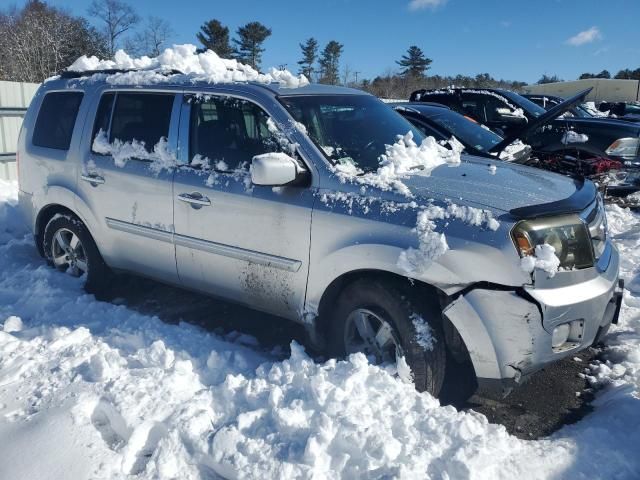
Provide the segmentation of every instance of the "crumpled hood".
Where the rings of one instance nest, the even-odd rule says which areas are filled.
[[[530,167],[483,158],[463,155],[460,165],[442,165],[431,171],[430,175],[417,173],[402,181],[415,196],[424,199],[449,200],[455,203],[492,209],[498,211],[507,212],[511,209],[547,203],[565,199],[574,194],[577,190],[575,182],[570,178]]]

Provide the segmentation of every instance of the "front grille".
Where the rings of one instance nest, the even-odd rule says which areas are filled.
[[[583,214],[582,217],[587,225],[591,239],[596,261],[598,260],[604,251],[607,238],[607,228],[606,215],[603,203],[601,198],[599,195],[597,199]]]

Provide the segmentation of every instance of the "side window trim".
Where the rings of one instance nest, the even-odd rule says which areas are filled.
[[[91,129],[92,135],[89,145],[89,149],[92,155],[104,157],[111,156],[108,154],[98,153],[93,150],[93,144],[97,134],[100,133],[95,131],[96,123],[98,120],[98,114],[103,98],[107,95],[113,95],[113,100],[111,106],[107,128],[105,132],[108,140],[110,137],[111,127],[116,104],[117,100],[118,91],[108,90],[104,90],[101,94],[97,103],[93,118],[94,119],[93,124]]]

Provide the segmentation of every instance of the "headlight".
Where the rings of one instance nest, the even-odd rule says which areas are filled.
[[[593,251],[589,232],[584,222],[577,215],[562,216],[523,221],[518,223],[514,228],[512,232],[513,241],[521,257],[534,255],[536,246],[546,244],[553,246],[556,254],[560,261],[560,267],[567,269],[592,267],[594,263]]]
[[[613,142],[605,151],[607,155],[626,158],[636,158],[640,144],[640,138],[622,138]]]

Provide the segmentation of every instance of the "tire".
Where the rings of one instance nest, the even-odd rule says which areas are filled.
[[[77,217],[70,215],[55,215],[47,224],[44,231],[42,248],[49,265],[76,277],[84,276],[85,280],[84,288],[88,293],[100,294],[106,291],[110,283],[111,277],[111,272],[102,257],[92,237],[85,226]],[[66,243],[65,248],[61,245]]]
[[[444,380],[446,364],[446,346],[441,325],[441,313],[437,301],[422,300],[419,302],[413,299],[407,289],[394,282],[384,282],[374,279],[360,279],[350,284],[342,291],[337,300],[330,320],[327,345],[332,357],[343,358],[355,351],[362,351],[377,362],[396,360],[391,357],[395,345],[389,345],[389,350],[380,348],[379,342],[373,347],[365,341],[358,345],[362,338],[357,327],[353,327],[354,322],[359,324],[368,323],[376,333],[375,337],[379,338],[381,330],[390,328],[394,340],[400,348],[399,354],[403,355],[412,372],[415,386],[418,391],[426,391],[435,396],[439,394]],[[416,324],[420,325],[420,319],[428,325],[432,340],[430,348],[424,348],[425,341],[419,342]],[[389,326],[377,327],[381,320]],[[369,320],[362,321],[363,316]]]

